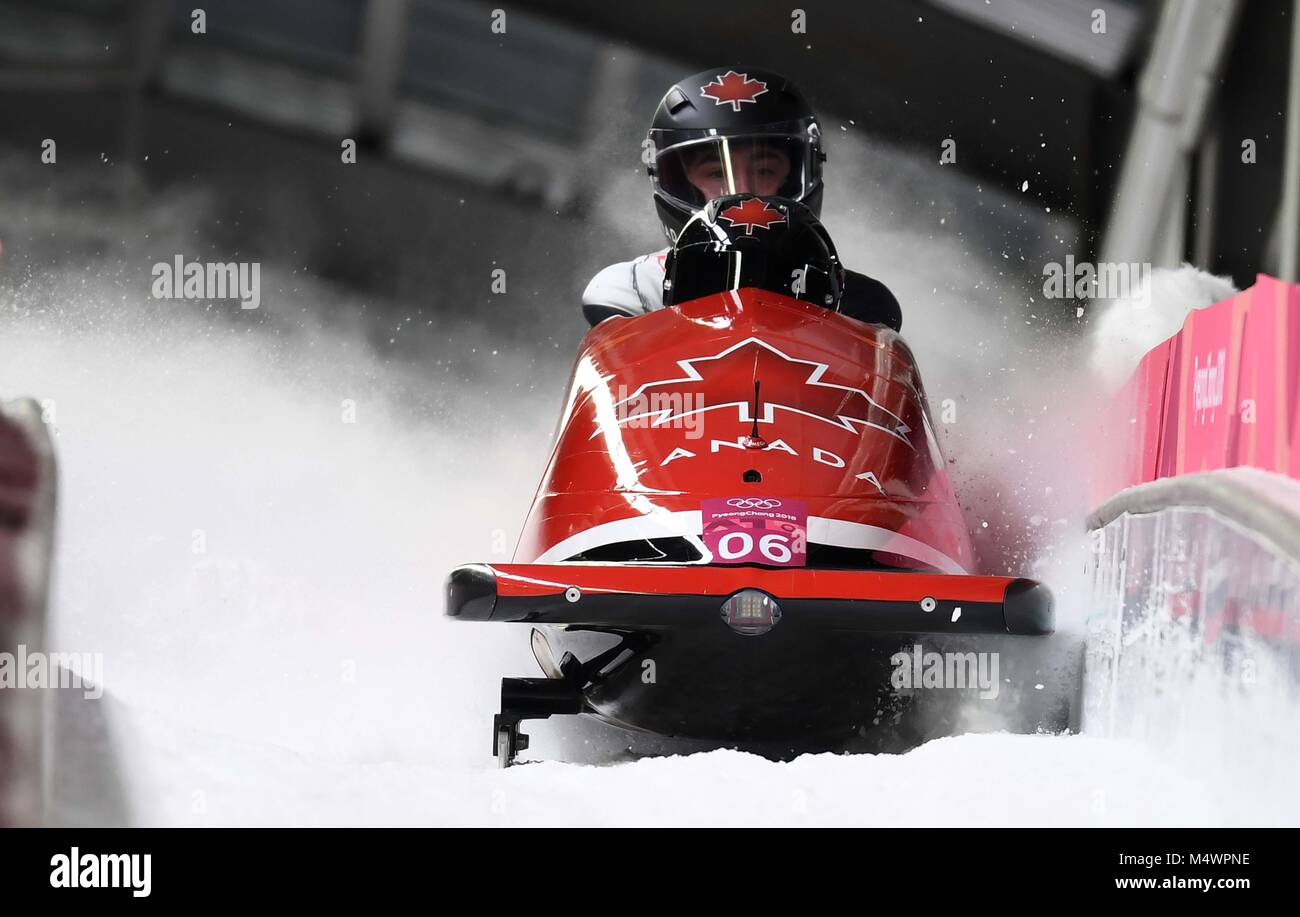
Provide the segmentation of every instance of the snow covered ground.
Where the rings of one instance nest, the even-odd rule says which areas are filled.
[[[1192,826],[1230,822],[1232,814],[1206,787],[1184,777],[1136,743],[1076,737],[972,735],[935,740],[905,755],[809,755],[784,764],[733,751],[715,751],[606,766],[545,762],[498,771],[485,761],[476,767],[451,768],[405,761],[367,762],[306,756],[275,745],[247,743],[152,719],[138,755],[148,759],[149,780],[134,816],[149,824],[244,825],[688,826]]]

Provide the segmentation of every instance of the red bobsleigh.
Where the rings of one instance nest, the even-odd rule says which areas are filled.
[[[606,320],[588,332],[575,363],[558,433],[513,563],[461,566],[448,578],[446,614],[461,620],[532,623],[534,652],[546,678],[504,678],[501,715],[494,722],[494,751],[505,765],[528,743],[517,727],[522,719],[586,712],[623,727],[741,747],[825,748],[877,725],[891,694],[891,658],[918,642],[968,646],[983,637],[1052,633],[1052,603],[1046,587],[1026,579],[973,575],[970,540],[938,446],[913,355],[899,334],[783,292],[741,286],[639,316]]]

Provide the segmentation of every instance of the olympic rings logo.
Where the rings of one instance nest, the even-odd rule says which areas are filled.
[[[728,506],[740,509],[773,509],[783,505],[780,500],[765,498],[732,498],[727,501]]]

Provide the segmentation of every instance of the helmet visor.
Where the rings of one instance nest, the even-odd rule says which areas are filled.
[[[819,171],[819,161],[812,146],[804,136],[756,135],[735,137],[711,137],[687,141],[667,148],[656,155],[656,181],[661,191],[687,208],[697,210],[710,200],[731,194],[746,193],[800,200],[815,187]]]

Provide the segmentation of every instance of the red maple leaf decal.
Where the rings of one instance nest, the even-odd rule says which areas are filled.
[[[645,383],[614,406],[620,427],[634,420],[657,427],[691,414],[722,412],[721,420],[734,419],[741,431],[753,423],[776,425],[781,414],[788,422],[817,421],[850,432],[861,432],[866,428],[878,429],[911,447],[910,426],[861,388],[822,380],[830,367],[825,363],[791,357],[769,343],[751,336],[715,354],[678,361],[680,376]],[[757,418],[754,414],[754,379],[762,381]]]
[[[754,103],[757,96],[767,92],[767,84],[761,80],[751,79],[745,74],[729,70],[726,74],[715,76],[713,81],[701,87],[702,97],[711,99],[718,105],[732,104],[734,111],[739,112],[742,103]]]
[[[744,226],[747,235],[752,235],[754,228],[767,228],[773,224],[786,222],[786,216],[779,210],[772,207],[766,202],[756,198],[749,198],[739,204],[733,205],[719,213],[718,218],[728,220],[735,227]]]

